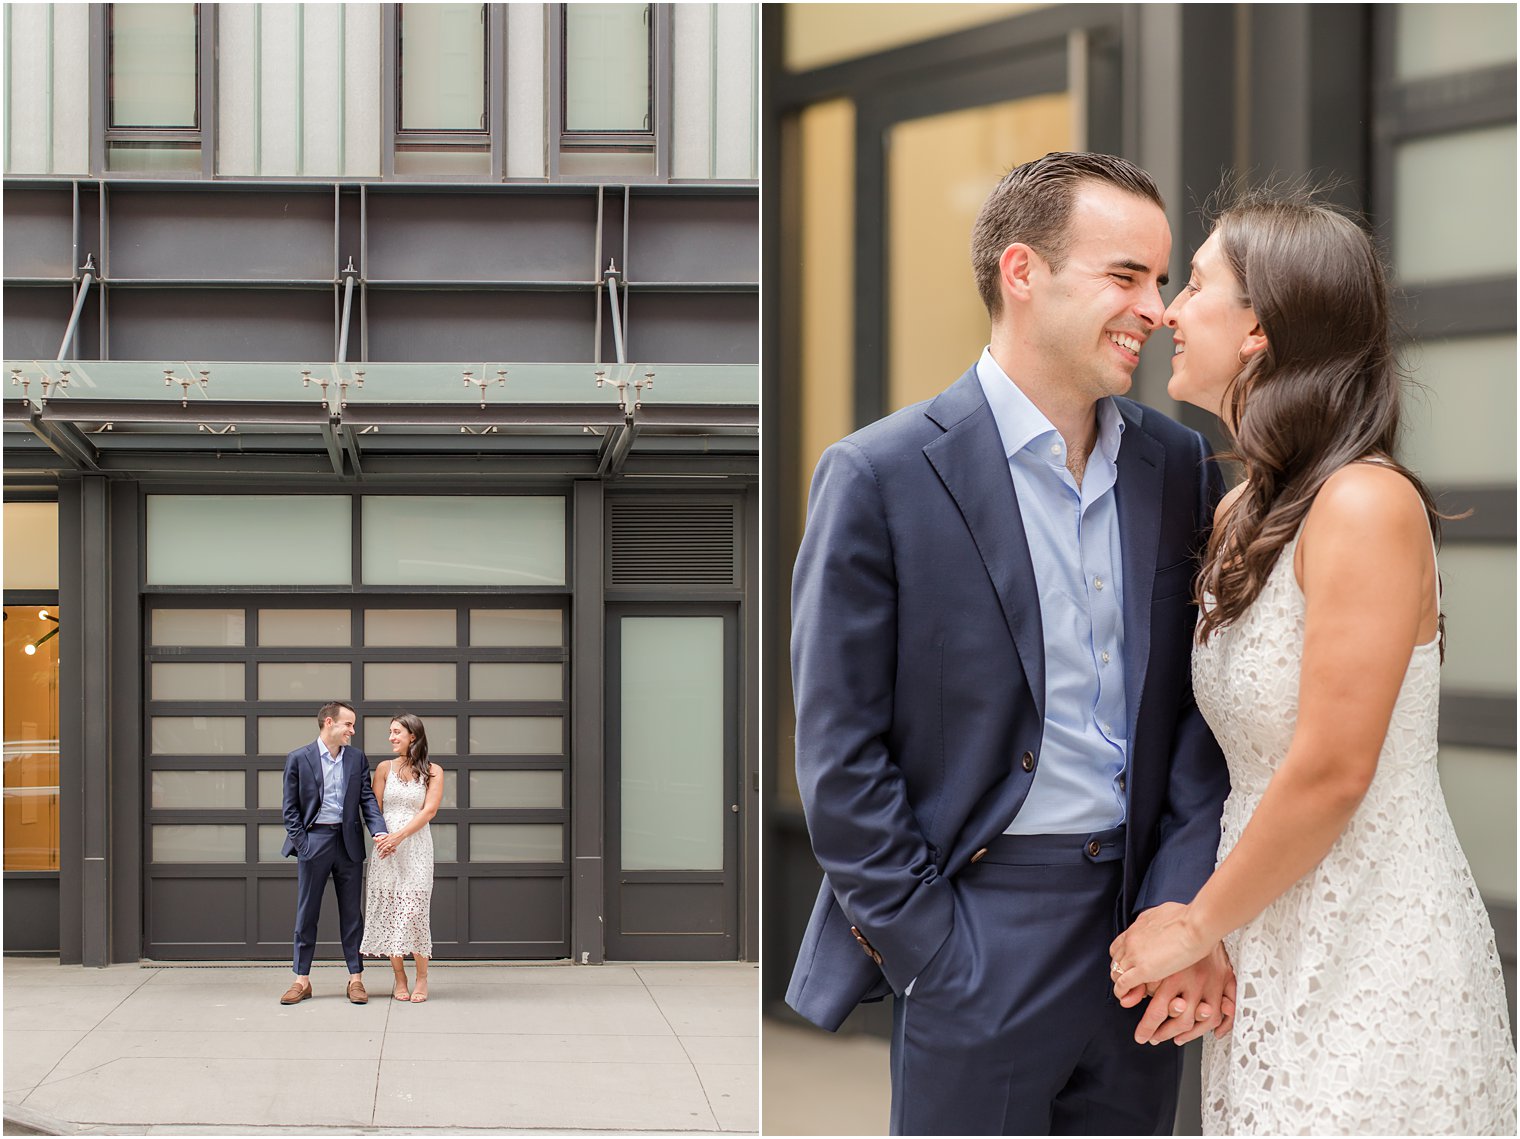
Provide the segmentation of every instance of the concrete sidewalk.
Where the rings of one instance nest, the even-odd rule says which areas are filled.
[[[346,972],[340,965],[313,968],[314,998],[289,1008],[277,1003],[290,978],[288,965],[60,967],[55,960],[8,958],[3,961],[5,1133],[182,1134],[313,1133],[624,1132],[755,1133],[759,1125],[758,967],[753,964],[525,965],[433,964],[428,1002],[414,1006],[389,999],[390,968],[367,966],[368,1006],[352,1006],[344,996]]]

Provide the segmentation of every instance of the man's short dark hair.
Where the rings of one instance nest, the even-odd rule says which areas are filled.
[[[1077,191],[1084,182],[1107,184],[1166,208],[1152,177],[1128,160],[1112,155],[1084,152],[1053,152],[1010,169],[984,203],[972,230],[971,257],[978,289],[991,318],[998,318],[1002,305],[999,284],[1001,255],[1010,244],[1023,243],[1037,252],[1058,273],[1063,266],[1072,242],[1069,223]]]
[[[351,705],[341,701],[334,701],[324,704],[317,713],[317,722],[320,730],[328,720],[336,720],[339,709],[345,709],[351,712],[355,711]]]

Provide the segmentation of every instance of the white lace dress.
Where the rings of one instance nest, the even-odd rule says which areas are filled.
[[[387,957],[413,954],[431,958],[430,905],[434,872],[434,855],[430,826],[426,825],[402,840],[393,854],[385,859],[372,854],[368,861],[364,935],[361,944],[362,955]],[[393,833],[407,825],[424,806],[426,791],[421,780],[402,781],[393,765],[384,786],[383,813],[388,830]]]
[[[1224,942],[1238,976],[1238,1009],[1233,1032],[1220,1041],[1204,1038],[1203,1133],[1314,1135],[1516,1134],[1515,1066],[1500,964],[1489,919],[1450,821],[1436,772],[1439,650],[1435,642],[1414,649],[1370,788],[1345,830],[1320,865]],[[1292,566],[1297,536],[1283,550],[1259,597],[1242,617],[1193,650],[1193,676],[1197,702],[1226,755],[1233,787],[1224,809],[1219,860],[1231,852],[1290,743],[1296,723],[1305,609]]]

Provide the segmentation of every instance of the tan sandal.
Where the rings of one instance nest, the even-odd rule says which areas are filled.
[[[404,978],[395,982],[393,989],[393,999],[404,1002],[411,1000],[408,988],[408,983]]]
[[[426,991],[426,984],[424,981],[411,995],[409,999],[411,1003],[425,1003],[428,999],[428,995]]]

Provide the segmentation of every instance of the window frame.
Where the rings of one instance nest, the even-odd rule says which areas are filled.
[[[192,128],[152,128],[112,127],[110,118],[113,56],[112,17],[114,4],[91,4],[89,8],[91,52],[97,64],[91,67],[91,169],[94,176],[127,179],[214,178],[216,159],[217,80],[215,65],[218,19],[217,5],[195,3],[196,37],[196,126]],[[126,142],[198,142],[201,154],[198,172],[110,170],[108,160],[111,145]]]
[[[485,18],[485,50],[484,85],[486,126],[484,130],[423,130],[402,128],[401,106],[402,94],[401,29],[402,3],[385,5],[383,26],[382,123],[382,180],[388,181],[459,182],[504,181],[506,174],[506,98],[507,14],[502,4],[488,3],[482,5]],[[477,174],[397,173],[396,158],[399,149],[418,145],[445,148],[471,141],[483,144],[472,149],[489,154],[489,171]]]
[[[650,129],[646,131],[572,131],[565,126],[568,67],[565,58],[566,3],[550,4],[548,57],[549,69],[549,180],[561,180],[560,161],[564,152],[584,153],[653,154],[655,162],[654,174],[642,177],[619,174],[618,182],[670,181],[671,98],[672,80],[672,16],[669,3],[646,3],[649,16],[649,49]]]

